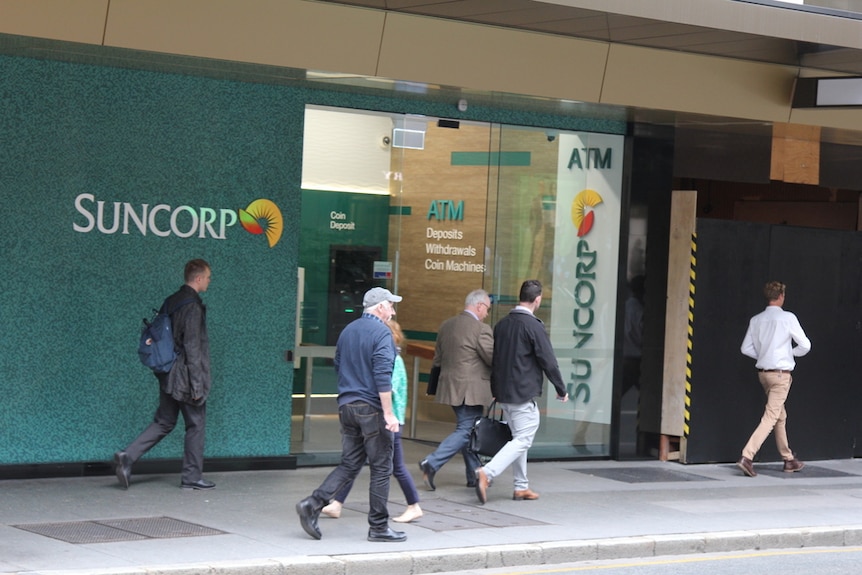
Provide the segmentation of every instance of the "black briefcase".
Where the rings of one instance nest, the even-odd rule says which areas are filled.
[[[426,395],[432,396],[436,395],[438,387],[439,376],[441,370],[440,366],[433,366],[431,369],[426,390]]]
[[[504,420],[501,408],[499,418],[495,418],[494,409],[497,401],[493,401],[488,408],[487,414],[476,419],[472,428],[470,436],[469,449],[476,454],[488,457],[492,457],[497,454],[504,445],[512,439],[511,431],[508,425]]]

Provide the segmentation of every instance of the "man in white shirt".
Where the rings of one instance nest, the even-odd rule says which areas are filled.
[[[741,347],[741,353],[755,359],[760,382],[767,396],[765,411],[759,424],[743,449],[742,456],[737,465],[746,476],[753,477],[757,475],[753,467],[753,460],[769,433],[774,432],[777,448],[784,461],[783,472],[799,472],[805,464],[797,459],[789,446],[786,430],[786,413],[784,404],[788,396],[792,381],[791,373],[795,366],[794,358],[808,354],[812,344],[805,334],[795,314],[782,309],[785,299],[785,285],[775,280],[766,284],[764,292],[769,304],[764,311],[752,317]]]

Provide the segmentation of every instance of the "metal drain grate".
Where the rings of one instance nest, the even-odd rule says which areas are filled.
[[[645,467],[632,467],[630,468],[610,468],[576,469],[570,470],[580,473],[617,481],[629,483],[685,482],[694,481],[711,481],[715,479],[677,471]]]
[[[189,537],[220,535],[226,532],[168,517],[149,517],[121,519],[13,525],[13,527],[62,541],[74,544],[85,544],[154,539]]]
[[[760,464],[755,461],[755,469],[758,474],[763,474],[786,479],[823,478],[853,477],[858,475],[808,464],[801,471],[794,473],[788,473],[783,471],[783,463],[772,463]],[[728,467],[741,474],[736,465],[728,466]]]
[[[412,524],[436,532],[447,532],[457,530],[476,529],[492,527],[497,528],[542,525],[547,523],[492,510],[482,506],[465,504],[453,502],[443,499],[426,499],[420,504],[424,513],[421,519]],[[344,504],[344,508],[364,514],[368,513],[369,509],[368,504],[361,502]],[[389,508],[390,513],[395,516],[401,513],[404,505],[390,503]]]

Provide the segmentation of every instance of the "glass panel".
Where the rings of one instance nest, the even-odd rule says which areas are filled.
[[[388,255],[398,250],[398,226],[390,228],[390,210],[400,204],[400,182],[397,176],[400,151],[392,146],[392,127],[402,116],[363,111],[308,106],[306,110],[303,149],[301,240],[299,261],[302,281],[298,338],[299,345],[295,351],[296,380],[290,452],[298,455],[300,464],[336,463],[340,458],[341,444],[337,411],[337,382],[333,364],[335,345],[343,327],[362,314],[362,297],[369,288],[379,286],[394,290],[396,279],[395,264]]]
[[[494,241],[493,292],[500,305],[495,308],[493,322],[517,303],[520,284],[527,279],[539,279],[543,285],[543,303],[537,314],[548,328],[572,402],[555,402],[556,392],[549,382],[540,403],[543,421],[530,453],[534,457],[609,456],[610,449],[619,234],[622,180],[623,136],[547,131],[541,129],[503,126],[499,133],[497,153],[496,216]]]
[[[403,436],[439,442],[451,431],[454,421],[452,410],[424,393],[433,354],[437,328],[443,320],[462,311],[465,294],[486,284],[486,206],[489,163],[489,125],[417,116],[308,106],[303,155],[303,193],[300,262],[305,271],[301,340],[296,357],[315,356],[301,361],[294,398],[294,415],[291,451],[300,456],[300,464],[336,461],[340,450],[336,400],[336,379],[332,363],[335,343],[343,327],[361,313],[361,296],[371,285],[381,285],[404,297],[395,315],[409,341],[403,353],[411,387]]]
[[[405,146],[401,160],[402,211],[400,217],[392,219],[390,226],[400,225],[398,263],[398,292],[404,299],[399,305],[397,317],[410,340],[405,361],[415,392],[410,395],[411,406],[404,436],[434,442],[443,440],[454,428],[453,412],[450,406],[438,403],[435,397],[424,394],[433,356],[437,331],[442,321],[463,311],[465,297],[471,290],[485,287],[491,282],[486,267],[487,190],[489,178],[489,124],[426,117],[420,126],[418,117],[412,117],[405,127],[424,134],[422,148]]]

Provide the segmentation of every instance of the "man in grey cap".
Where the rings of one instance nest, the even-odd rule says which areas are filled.
[[[367,460],[370,468],[368,525],[368,540],[374,542],[398,542],[406,540],[406,533],[390,529],[387,505],[390,479],[392,472],[393,435],[400,427],[392,407],[391,380],[396,352],[390,329],[386,323],[396,314],[393,304],[403,299],[384,288],[376,287],[366,292],[363,301],[363,314],[344,328],[337,341],[334,362],[338,380],[338,401],[342,440],[342,461],[310,496],[297,503],[296,508],[302,528],[313,538],[321,539],[318,521],[321,510],[347,483],[354,480]]]

